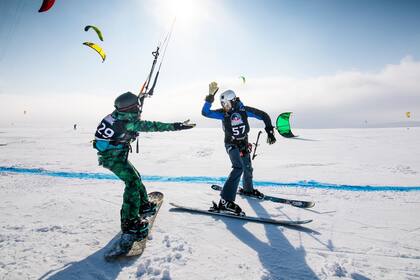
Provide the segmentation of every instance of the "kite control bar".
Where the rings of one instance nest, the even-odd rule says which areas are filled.
[[[160,41],[155,51],[152,52],[153,58],[151,69],[148,75],[139,92],[138,96],[140,103],[140,110],[143,111],[144,101],[145,97],[152,96],[154,92],[155,86],[156,86],[160,71],[166,52],[168,45],[172,35],[173,29],[175,22],[175,18],[169,31],[166,35],[162,44]],[[150,82],[152,81],[152,78],[155,68],[157,62],[160,54],[161,45],[164,49],[163,54],[157,71],[153,80],[152,86],[149,91]],[[136,153],[139,153],[139,143],[137,137],[136,149]]]

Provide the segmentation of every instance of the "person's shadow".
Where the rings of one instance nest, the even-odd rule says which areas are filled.
[[[111,280],[116,279],[123,268],[127,266],[131,266],[138,257],[127,258],[123,260],[119,260],[114,262],[106,262],[104,258],[104,253],[110,248],[114,241],[120,236],[116,235],[107,245],[84,259],[76,262],[72,262],[65,265],[61,268],[49,271],[40,277],[39,280],[43,280],[46,279],[51,280],[86,279],[90,279],[94,280],[101,279],[107,279]]]
[[[266,235],[268,239],[267,243],[260,240],[244,227],[246,222],[243,222],[226,218],[221,220],[226,223],[227,228],[240,240],[256,252],[264,269],[265,267],[266,273],[261,279],[318,279],[317,275],[307,264],[305,259],[306,253],[303,246],[296,248],[291,244],[283,234],[282,229],[286,228],[292,230],[297,230],[309,234],[315,235],[319,233],[308,228],[299,226],[295,227],[281,227],[268,224],[264,224]],[[249,198],[250,205],[258,215],[268,217],[270,216],[260,203],[253,201]]]

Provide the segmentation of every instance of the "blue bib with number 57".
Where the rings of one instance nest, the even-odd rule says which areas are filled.
[[[232,139],[241,140],[245,139],[250,129],[248,121],[248,117],[246,111],[241,109],[237,110],[235,110],[225,115],[225,118],[223,122],[224,124],[225,132],[229,134],[230,134]]]

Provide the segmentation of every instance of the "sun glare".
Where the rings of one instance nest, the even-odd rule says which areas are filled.
[[[176,17],[176,22],[177,28],[182,27],[182,29],[191,29],[197,26],[202,20],[206,18],[207,11],[206,8],[206,1],[188,0],[160,0],[158,7],[158,16],[161,22],[166,25],[170,22]]]

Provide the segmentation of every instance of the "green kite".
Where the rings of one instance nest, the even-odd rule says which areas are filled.
[[[103,37],[102,33],[99,28],[98,28],[95,26],[91,25],[87,25],[87,27],[86,25],[84,29],[86,32],[90,29],[93,29],[96,33],[101,41],[103,41]]]
[[[283,112],[285,113],[281,113],[277,118],[276,125],[276,127],[280,135],[287,138],[298,137],[291,132],[290,124],[289,119],[292,112]]]

